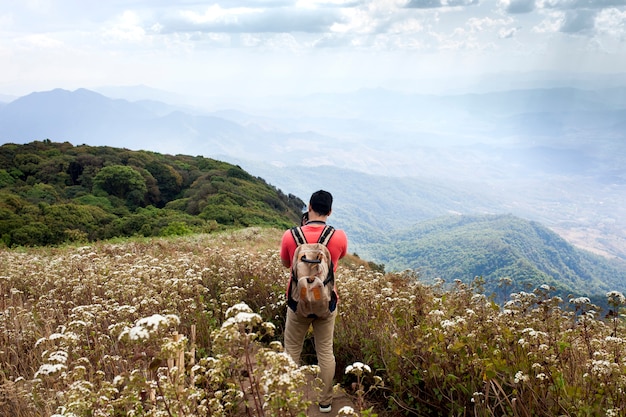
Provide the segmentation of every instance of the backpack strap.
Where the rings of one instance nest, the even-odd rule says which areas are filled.
[[[334,227],[326,224],[319,238],[317,243],[320,243],[326,246],[330,240],[333,235],[335,231]],[[290,229],[292,236],[294,240],[298,246],[304,244],[308,243],[304,234],[301,227],[297,226]]]
[[[300,226],[297,227],[294,227],[290,229],[292,235],[298,247],[299,246],[303,244],[306,244],[307,242],[306,238]]]
[[[335,231],[334,227],[329,225],[325,225],[325,227],[320,235],[319,240],[318,238],[318,243],[322,244],[327,247],[327,245],[333,235]],[[327,278],[324,280],[323,284],[326,285],[331,282],[334,282],[334,266],[331,258],[330,261],[329,270]]]
[[[328,243],[335,231],[334,227],[327,225],[326,224],[324,229],[320,235],[320,236],[317,242],[322,244],[326,247]]]

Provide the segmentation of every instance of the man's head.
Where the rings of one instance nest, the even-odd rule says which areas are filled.
[[[332,205],[333,199],[332,194],[328,192],[323,190],[319,190],[312,194],[310,200],[309,205],[312,210],[321,216],[325,216],[329,215],[332,209]]]

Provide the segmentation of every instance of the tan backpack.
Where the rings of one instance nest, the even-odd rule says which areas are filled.
[[[303,317],[326,318],[336,309],[337,301],[337,296],[334,289],[334,276],[333,265],[330,253],[326,246],[335,231],[332,226],[326,225],[320,236],[317,243],[308,243],[300,226],[292,228],[291,232],[297,245],[292,262],[291,275],[287,291],[288,305],[295,313]]]

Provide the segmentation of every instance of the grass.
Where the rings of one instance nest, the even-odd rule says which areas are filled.
[[[0,416],[222,416],[303,416],[309,404],[304,395],[307,376],[316,372],[313,358],[300,368],[281,352],[288,273],[281,265],[278,253],[281,230],[251,228],[233,232],[172,238],[122,240],[75,247],[0,250]],[[337,280],[341,308],[335,331],[336,381],[355,399],[356,409],[342,410],[343,415],[479,416],[617,416],[626,414],[626,341],[622,311],[626,300],[619,291],[606,294],[613,310],[606,315],[584,298],[560,300],[546,284],[530,292],[513,293],[504,305],[495,304],[483,290],[480,278],[471,285],[456,282],[425,286],[414,273],[386,274],[371,270],[365,262],[352,255],[340,263]]]

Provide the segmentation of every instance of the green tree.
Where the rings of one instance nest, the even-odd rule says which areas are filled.
[[[159,205],[160,207],[164,206],[167,202],[174,200],[175,198],[180,192],[182,188],[183,180],[182,176],[172,167],[161,162],[153,161],[145,167],[157,181],[157,184],[161,194],[161,201]]]
[[[101,190],[108,194],[123,200],[125,200],[133,206],[138,206],[147,192],[147,186],[144,178],[138,171],[129,166],[117,165],[103,167],[94,178],[93,187],[96,192]]]

